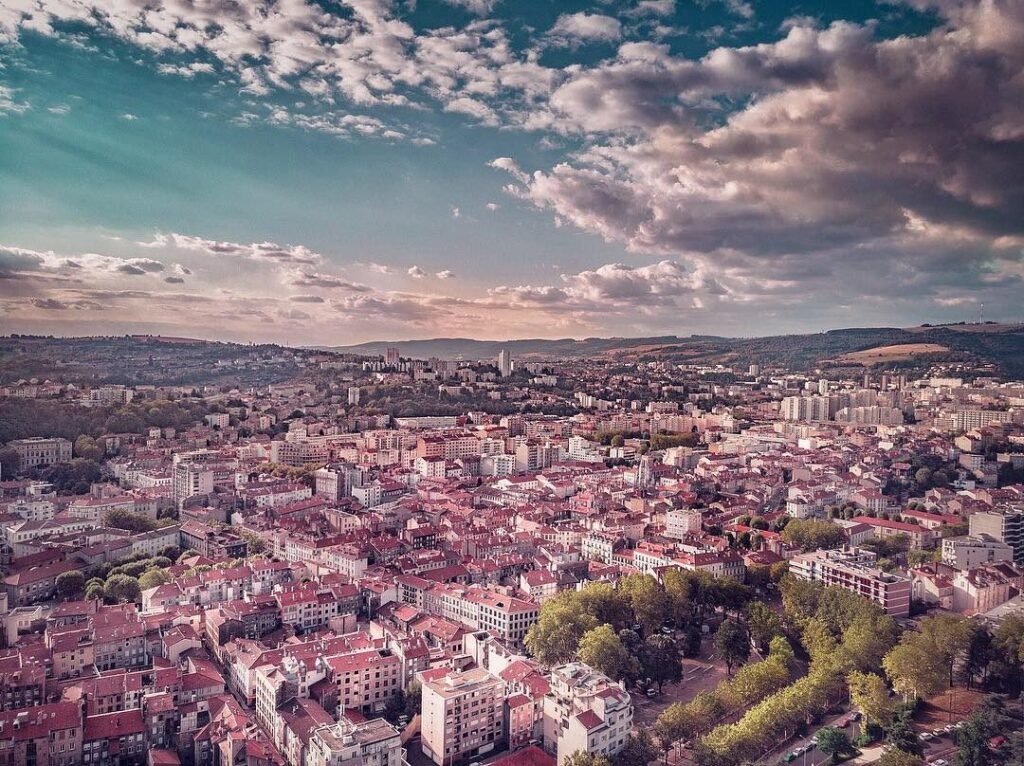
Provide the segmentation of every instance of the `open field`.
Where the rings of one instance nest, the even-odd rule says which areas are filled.
[[[839,357],[839,361],[848,363],[861,364],[870,364],[884,362],[902,361],[926,354],[949,352],[950,348],[934,343],[910,343],[885,346],[849,353]]]

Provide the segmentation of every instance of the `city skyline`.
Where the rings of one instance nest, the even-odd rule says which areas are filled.
[[[144,333],[303,346],[445,337],[492,339],[711,334],[746,337],[856,326],[909,326],[927,322],[1022,319],[1018,298],[1024,267],[1024,122],[1022,85],[1024,8],[1010,1],[804,4],[731,0],[521,4],[496,0],[302,2],[140,6],[111,0],[0,2],[0,249],[0,320],[7,332],[73,335]]]

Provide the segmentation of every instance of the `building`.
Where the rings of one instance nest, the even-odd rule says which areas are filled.
[[[609,757],[618,753],[626,743],[632,726],[633,708],[630,696],[621,686],[584,663],[574,662],[551,669],[550,690],[544,699],[543,722],[544,748],[555,755],[559,765],[577,751]]]
[[[1008,544],[985,535],[979,537],[967,536],[962,536],[947,538],[942,541],[942,562],[958,570],[966,570],[985,564],[1007,561],[1013,561],[1013,548]]]
[[[360,402],[360,388],[356,386],[348,387],[347,396],[348,405],[358,406]]]
[[[702,529],[702,513],[698,510],[681,509],[668,511],[665,515],[665,536],[676,539],[682,539],[691,534],[699,534]]]
[[[52,465],[70,461],[72,457],[72,444],[69,440],[57,437],[53,438],[34,437],[10,441],[7,446],[15,450],[19,460],[18,465],[20,470]]]
[[[969,534],[973,537],[980,537],[985,534],[992,539],[1009,545],[1014,551],[1013,560],[1017,563],[1024,563],[1024,511],[1016,507],[998,510],[975,513],[969,517]]]
[[[310,733],[306,755],[305,766],[408,766],[398,730],[384,719],[379,718],[353,723],[346,718],[341,718],[336,724],[319,726]]]
[[[187,462],[183,461],[174,465],[172,472],[172,496],[179,511],[183,506],[185,501],[191,497],[212,494],[214,484],[214,472],[201,463]]]
[[[422,685],[421,732],[423,753],[439,766],[446,766],[491,752],[504,736],[503,708],[505,695],[503,682],[482,668],[474,668],[463,672],[452,672],[438,678],[425,678]]]
[[[912,589],[912,579],[903,575],[887,573],[875,566],[876,556],[872,552],[856,548],[845,548],[838,550],[820,550],[794,556],[790,559],[789,570],[794,576],[806,580],[821,582],[826,585],[837,586],[855,593],[874,602],[883,608],[888,615],[905,616],[909,614]]]
[[[509,351],[503,348],[499,353],[497,360],[497,368],[501,377],[507,377],[511,375],[513,367],[511,355]]]

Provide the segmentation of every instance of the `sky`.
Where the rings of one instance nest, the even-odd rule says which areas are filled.
[[[715,334],[737,336],[984,319],[1024,321],[1024,3],[1019,0],[821,0],[797,3],[760,0],[319,0],[0,0],[0,332],[78,335],[141,333],[305,345],[440,337],[507,338]]]

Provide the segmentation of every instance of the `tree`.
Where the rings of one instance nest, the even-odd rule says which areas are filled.
[[[756,601],[748,604],[746,611],[746,623],[752,639],[762,652],[766,650],[774,637],[783,635],[783,624],[780,616],[763,602]]]
[[[607,583],[599,582],[589,584],[576,594],[576,599],[581,609],[594,617],[598,624],[611,624],[616,630],[620,630],[632,624],[633,620],[629,600],[626,594],[620,592]]]
[[[898,749],[891,749],[882,754],[880,758],[877,762],[877,766],[925,766],[925,762],[920,756]]]
[[[105,593],[107,598],[116,603],[124,601],[129,602],[137,602],[140,596],[140,592],[139,581],[134,577],[124,574],[113,574],[107,580],[105,586]]]
[[[11,447],[5,447],[0,450],[0,477],[8,478],[12,478],[18,474],[20,466],[20,456],[17,450]]]
[[[237,533],[246,541],[247,547],[247,553],[250,555],[257,555],[266,551],[266,544],[262,537],[254,532],[240,528]]]
[[[593,616],[582,611],[572,592],[566,591],[543,604],[538,620],[529,630],[525,638],[525,644],[535,659],[548,667],[569,661],[576,655],[580,640],[586,632],[597,627],[597,623]]]
[[[876,724],[884,728],[891,720],[893,713],[893,708],[884,679],[880,676],[873,673],[853,672],[848,676],[847,681],[852,703],[861,711],[865,719],[865,728],[868,723]]]
[[[885,655],[882,664],[895,689],[903,695],[905,699],[926,697],[938,692],[945,686],[945,666],[940,657],[931,654],[918,638],[918,634],[906,633],[898,645]]]
[[[979,622],[970,624],[970,636],[962,669],[964,680],[968,688],[972,687],[975,680],[979,678],[984,682],[990,665],[998,657],[998,652],[992,632],[986,623]]]
[[[657,757],[657,749],[653,740],[646,730],[642,729],[635,735],[630,735],[622,749],[612,759],[613,766],[646,766]]]
[[[612,766],[611,761],[605,756],[589,753],[583,750],[579,750],[567,756],[563,763],[563,766]]]
[[[745,626],[736,620],[730,618],[723,621],[715,635],[714,645],[717,653],[727,665],[727,673],[731,677],[733,667],[746,661],[749,656],[751,648],[749,635]]]
[[[801,579],[787,573],[781,578],[779,585],[783,601],[784,611],[789,618],[799,623],[814,616],[817,610],[819,600],[824,589],[820,583]]]
[[[919,756],[924,752],[921,742],[911,724],[909,713],[904,711],[901,715],[897,716],[886,730],[886,743],[899,750]]]
[[[74,600],[81,597],[85,591],[86,585],[86,580],[82,571],[78,570],[72,570],[59,574],[55,581],[56,590],[59,597],[65,600]]]
[[[785,542],[800,547],[804,552],[808,551],[841,547],[846,541],[845,534],[842,528],[828,521],[813,519],[793,519],[782,532],[782,536]]]
[[[147,590],[170,582],[171,577],[165,570],[156,568],[150,568],[144,572],[139,576],[138,583],[140,590]]]
[[[665,623],[669,613],[669,603],[665,592],[651,575],[633,574],[620,581],[619,589],[628,599],[635,618],[645,636],[658,631]]]
[[[639,664],[636,658],[625,648],[611,625],[605,624],[589,631],[579,640],[578,659],[614,680],[635,679],[639,674]]]
[[[817,746],[823,753],[831,755],[833,763],[838,762],[840,755],[852,751],[852,745],[846,733],[841,729],[834,726],[828,726],[819,730],[816,735],[818,741]]]
[[[106,594],[104,584],[101,582],[91,582],[86,587],[84,596],[86,600],[91,600],[104,599]]]
[[[74,442],[73,449],[73,454],[77,457],[89,460],[98,461],[102,460],[104,453],[104,449],[90,436],[83,434],[78,437]]]
[[[137,533],[151,531],[157,528],[156,522],[145,514],[120,508],[116,508],[106,512],[103,521],[104,525]]]
[[[679,651],[674,641],[666,636],[657,634],[647,638],[641,646],[639,656],[642,676],[658,684],[659,694],[665,682],[674,683],[682,681],[683,673]]]
[[[422,684],[418,681],[412,681],[405,691],[405,714],[411,719],[416,715],[420,714],[421,710],[422,694]]]

